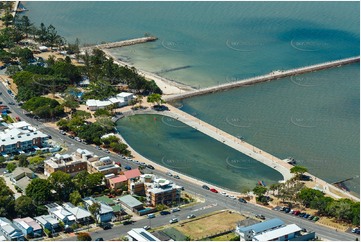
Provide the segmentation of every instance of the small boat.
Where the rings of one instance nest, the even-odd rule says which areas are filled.
[[[265,181],[259,180],[258,183],[258,185],[265,187],[267,185],[263,182]]]
[[[16,12],[21,12],[28,11],[28,9],[24,8],[17,8]]]

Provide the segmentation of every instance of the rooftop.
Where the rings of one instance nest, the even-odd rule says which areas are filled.
[[[124,171],[124,174],[128,180],[129,179],[139,177],[140,177],[141,173],[140,173],[139,169],[131,169],[133,170]]]
[[[257,234],[270,229],[278,227],[284,225],[284,222],[278,218],[272,218],[274,219],[267,220],[263,222],[252,225],[245,227],[239,227],[236,229],[240,232],[245,232],[249,230],[253,230],[255,234]]]
[[[286,235],[301,231],[302,229],[298,226],[295,224],[291,224],[274,230],[268,231],[266,232],[255,236],[254,239],[257,241],[269,241],[274,240]]]
[[[125,196],[119,197],[118,200],[124,204],[126,204],[128,206],[133,208],[144,204],[142,203],[132,196],[131,195],[127,195]]]

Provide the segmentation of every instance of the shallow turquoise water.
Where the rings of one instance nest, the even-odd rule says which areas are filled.
[[[253,159],[217,141],[194,129],[172,118],[159,115],[135,115],[137,116],[127,117],[122,119],[117,122],[117,128],[120,133],[132,147],[145,157],[172,170],[195,177],[213,184],[235,191],[241,191],[247,188],[253,189],[258,180],[262,180],[269,185],[283,179],[281,174]]]

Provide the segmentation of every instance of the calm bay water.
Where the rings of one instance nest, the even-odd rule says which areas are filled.
[[[25,13],[38,25],[42,22],[54,25],[60,34],[73,42],[77,36],[83,43],[99,43],[103,41],[114,41],[143,36],[147,31],[160,39],[155,42],[111,50],[114,54],[123,60],[133,63],[136,67],[157,73],[162,76],[196,87],[211,86],[269,72],[280,69],[286,69],[353,56],[360,55],[360,23],[359,2],[24,2],[24,6],[31,10]],[[308,167],[312,173],[328,181],[351,177],[359,174],[359,65],[352,65],[297,77],[187,100],[183,104],[184,110],[234,135],[243,136],[251,143],[282,158],[292,156]],[[359,179],[355,179],[348,184],[353,191],[359,192]],[[146,153],[148,141],[140,138],[144,145],[138,148]],[[132,131],[137,134],[139,127]],[[195,151],[202,145],[194,146]],[[169,139],[164,139],[162,143],[167,143]],[[169,151],[168,156],[177,151]],[[179,135],[175,135],[173,139],[178,139]]]
[[[275,183],[283,179],[281,174],[253,159],[215,140],[192,128],[172,118],[159,115],[135,115],[137,116],[123,118],[117,122],[117,129],[132,147],[146,157],[168,168],[200,179],[234,191],[241,191],[246,188],[251,189],[254,187],[258,180],[263,180],[267,184]]]

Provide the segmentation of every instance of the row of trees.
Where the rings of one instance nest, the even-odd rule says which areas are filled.
[[[359,225],[360,221],[360,202],[355,202],[349,199],[338,199],[336,200],[330,197],[326,197],[323,192],[309,188],[303,188],[297,195],[297,199],[305,206],[313,209],[317,209],[319,214],[329,216],[335,217],[339,221],[344,221],[350,223],[354,225]]]
[[[23,108],[24,109],[32,113],[32,114],[44,119],[58,117],[64,114],[64,110],[63,106],[59,104],[59,102],[53,99],[48,98],[44,97],[34,97],[24,103]]]
[[[339,221],[343,221],[358,225],[360,222],[360,202],[354,202],[349,199],[335,199],[328,197],[321,191],[315,190],[310,188],[306,188],[304,182],[300,181],[303,179],[303,174],[307,172],[307,168],[300,166],[295,166],[290,170],[296,176],[284,183],[271,184],[269,188],[257,185],[253,190],[254,194],[257,196],[256,200],[266,205],[269,199],[266,195],[268,192],[278,198],[282,199],[283,202],[288,202],[289,204],[298,203],[308,208],[317,209],[318,215],[322,215],[334,217]]]

